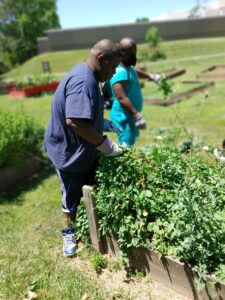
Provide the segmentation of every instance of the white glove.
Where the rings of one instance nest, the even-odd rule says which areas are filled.
[[[220,161],[225,162],[225,156],[222,156],[220,151],[217,150],[219,149],[214,149],[214,155],[216,159]]]
[[[149,80],[155,82],[153,83],[159,84],[160,83],[161,75],[152,73],[150,73],[149,76]]]
[[[115,143],[111,139],[106,136],[103,142],[100,146],[99,146],[96,148],[106,156],[109,157],[113,156],[117,156],[121,154],[123,150]]]
[[[139,112],[137,112],[134,116],[135,124],[136,128],[141,129],[146,129],[146,122],[144,118],[143,118]]]

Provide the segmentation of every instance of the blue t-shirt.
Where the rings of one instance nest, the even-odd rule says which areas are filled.
[[[116,68],[116,72],[114,75],[110,80],[111,88],[112,86],[113,98],[113,105],[111,110],[112,114],[114,112],[123,112],[126,114],[128,114],[119,101],[115,95],[113,88],[113,85],[122,81],[127,81],[126,90],[126,94],[132,104],[138,112],[141,112],[142,110],[143,103],[143,99],[137,73],[134,67],[132,66],[126,68],[128,69],[126,69],[121,65],[120,65]]]
[[[103,98],[100,93],[98,83],[92,71],[87,66],[85,63],[80,63],[71,70],[60,83],[55,93],[51,110],[51,117],[45,133],[45,138],[44,147],[47,152],[49,157],[56,168],[64,171],[77,172],[84,172],[90,170],[98,154],[95,146],[73,132],[66,124],[66,118],[88,119],[96,130],[101,134],[103,131]]]

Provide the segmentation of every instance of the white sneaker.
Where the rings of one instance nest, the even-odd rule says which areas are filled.
[[[77,250],[76,237],[73,229],[71,228],[66,228],[62,230],[63,244],[63,254],[68,257],[73,256],[74,256]]]
[[[221,152],[217,149],[214,149],[214,155],[216,159],[222,162],[225,162],[225,156],[223,156]]]

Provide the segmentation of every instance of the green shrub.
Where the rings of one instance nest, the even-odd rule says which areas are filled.
[[[102,269],[106,268],[108,263],[107,259],[103,256],[100,254],[96,254],[92,256],[91,261],[94,268],[98,273],[100,273]]]
[[[157,61],[161,59],[166,59],[166,54],[163,52],[158,50],[154,50],[150,57],[151,62],[152,61]]]
[[[14,81],[15,85],[19,88],[22,88],[30,86],[37,86],[42,85],[53,82],[59,80],[59,77],[50,73],[45,73],[47,74],[35,75],[27,75],[17,79],[18,80]]]
[[[151,61],[156,61],[160,59],[164,59],[166,58],[166,54],[158,49],[159,45],[162,40],[162,39],[159,32],[158,28],[154,27],[150,27],[147,32],[145,37],[146,41],[148,44],[151,51],[152,52],[150,56],[148,55]]]
[[[102,157],[97,174],[98,183],[96,191],[96,202],[101,235],[111,231],[117,235],[119,245],[122,252],[126,257],[127,248],[142,246],[154,249],[165,255],[171,255],[194,267],[203,280],[207,273],[215,273],[218,280],[223,280],[225,274],[220,270],[224,270],[225,253],[224,249],[225,235],[225,208],[225,195],[224,191],[225,181],[225,169],[219,165],[208,165],[197,156],[182,156],[178,150],[166,146],[161,148],[155,147],[147,153],[137,150],[126,150],[122,156],[114,158]]]
[[[148,43],[150,47],[154,47],[153,48],[158,46],[162,40],[162,39],[159,32],[158,28],[154,27],[150,27],[147,32],[145,38],[147,43]]]
[[[8,165],[12,165],[20,162],[29,156],[35,153],[40,153],[40,149],[43,139],[43,129],[38,126],[27,116],[10,113],[4,113],[0,112],[0,122],[1,126],[0,137],[0,167]]]

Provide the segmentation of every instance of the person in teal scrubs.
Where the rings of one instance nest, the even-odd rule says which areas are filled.
[[[132,147],[135,143],[139,135],[139,130],[146,129],[146,123],[141,114],[143,106],[143,98],[139,81],[139,77],[144,78],[156,82],[161,77],[157,74],[149,74],[143,71],[134,69],[137,60],[136,56],[137,52],[136,44],[132,38],[125,38],[120,41],[119,46],[121,51],[122,59],[120,65],[116,68],[116,72],[110,80],[110,85],[112,93],[113,102],[110,114],[110,118],[117,127],[121,129],[118,139],[119,144],[125,144]]]

